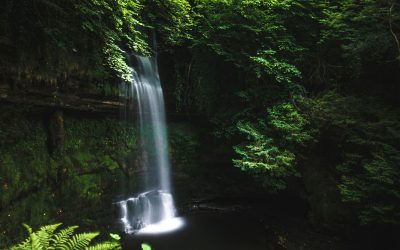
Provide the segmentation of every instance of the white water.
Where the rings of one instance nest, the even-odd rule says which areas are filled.
[[[129,84],[124,83],[121,87],[122,93],[126,101],[126,106],[122,114],[124,118],[128,121],[131,113],[138,113],[137,118],[140,136],[140,148],[138,156],[142,182],[141,192],[135,197],[128,198],[117,203],[121,211],[121,216],[120,220],[126,233],[131,233],[146,227],[174,218],[175,214],[175,210],[173,198],[171,194],[168,149],[166,133],[165,111],[163,94],[158,74],[157,63],[154,59],[140,56],[131,56],[130,60],[132,65],[132,78]],[[136,105],[131,101],[136,101]]]

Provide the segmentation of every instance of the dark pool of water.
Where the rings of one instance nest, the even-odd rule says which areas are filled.
[[[183,227],[173,232],[157,234],[146,234],[144,235],[136,234],[125,236],[122,242],[123,249],[136,250],[141,250],[140,244],[145,242],[151,245],[154,250],[262,250],[267,249],[266,242],[265,231],[262,224],[258,220],[240,213],[229,213],[201,212],[182,217],[185,223]]]

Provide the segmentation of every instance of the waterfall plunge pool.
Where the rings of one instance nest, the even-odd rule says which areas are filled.
[[[160,234],[171,233],[180,229],[184,227],[185,223],[184,219],[180,217],[176,217],[174,218],[166,219],[161,221],[157,223],[151,224],[141,229],[137,232],[137,235],[148,235],[155,234],[153,235]]]
[[[148,243],[155,250],[250,250],[263,250],[267,249],[265,234],[265,230],[262,223],[254,219],[237,212],[224,213],[210,212],[198,212],[181,217],[178,217],[153,225],[146,227],[134,234],[126,234],[122,242],[123,249],[140,249],[141,243]],[[161,230],[164,229],[171,229],[171,226],[173,230]]]

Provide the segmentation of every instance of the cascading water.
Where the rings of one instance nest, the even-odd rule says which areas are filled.
[[[132,66],[132,77],[130,83],[122,83],[121,88],[122,94],[127,102],[122,113],[124,119],[128,121],[133,121],[129,118],[132,113],[138,113],[138,122],[140,137],[140,149],[138,157],[140,164],[142,185],[140,194],[117,203],[121,211],[121,221],[126,233],[131,233],[151,225],[170,219],[174,218],[175,214],[175,209],[172,195],[171,194],[168,151],[167,145],[164,100],[159,78],[157,64],[155,59],[135,55],[131,55],[129,59]],[[136,105],[132,101],[136,100]]]

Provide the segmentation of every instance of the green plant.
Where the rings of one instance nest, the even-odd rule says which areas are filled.
[[[260,119],[256,122],[239,121],[237,125],[237,129],[246,136],[247,141],[235,146],[234,149],[238,156],[233,162],[235,166],[245,171],[249,171],[257,177],[261,177],[264,186],[268,186],[272,191],[280,190],[286,188],[286,179],[290,176],[301,176],[297,168],[296,169],[299,148],[311,141],[312,141],[315,130],[309,129],[309,122],[306,116],[299,111],[293,103],[281,103],[268,109],[266,119]]]
[[[141,244],[142,250],[152,250],[151,246],[150,245],[146,243],[143,243]]]
[[[334,92],[329,92],[319,98],[308,100],[306,104],[310,113],[313,126],[318,128],[320,135],[317,139],[323,143],[329,141],[338,146],[334,153],[337,160],[336,171],[339,176],[338,187],[342,201],[353,208],[361,224],[381,223],[388,224],[399,224],[400,212],[400,183],[399,179],[400,173],[400,147],[399,142],[400,126],[399,119],[400,113],[398,109],[388,108],[375,98],[363,99],[357,97],[340,95]],[[309,158],[316,157],[310,154]]]
[[[33,232],[32,228],[25,224],[24,225],[28,231],[29,237],[19,244],[10,248],[13,250],[54,250],[58,249],[67,250],[78,250],[82,249],[89,250],[112,250],[121,249],[119,242],[115,241],[109,241],[98,243],[94,245],[91,245],[92,240],[100,234],[98,232],[94,232],[74,234],[75,229],[79,226],[71,226],[63,229],[56,232],[59,227],[61,223],[55,224],[43,226],[37,231]]]

